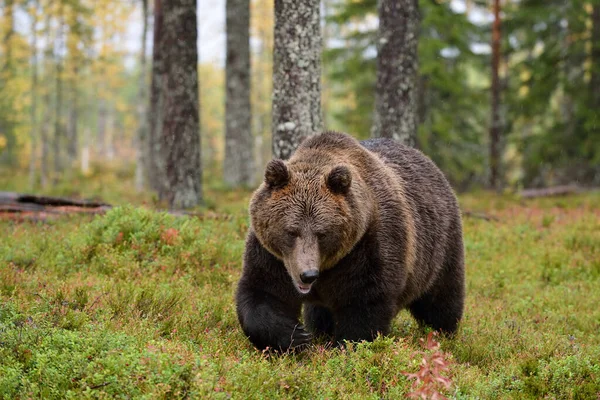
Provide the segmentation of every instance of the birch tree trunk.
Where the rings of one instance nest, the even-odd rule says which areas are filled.
[[[273,71],[273,113],[272,132],[274,157],[288,159],[302,141],[307,137],[320,132],[322,128],[321,101],[321,57],[322,43],[320,25],[320,0],[275,0],[274,52]]]
[[[197,0],[172,0],[170,1],[157,1],[155,6],[162,15],[158,37],[155,37],[154,60],[159,52],[162,63],[159,70],[162,74],[155,86],[153,69],[153,90],[158,89],[153,102],[154,108],[150,114],[158,115],[154,129],[159,149],[159,158],[164,167],[165,183],[160,185],[159,198],[167,200],[171,208],[188,208],[198,205],[202,199],[199,124],[197,26]]]
[[[229,186],[251,186],[254,178],[254,144],[252,134],[250,91],[250,48],[249,44],[250,14],[250,5],[249,0],[226,0],[226,38],[227,44],[226,67],[226,101],[225,120],[226,128],[225,137],[224,180]]]
[[[136,163],[135,178],[135,186],[137,191],[141,191],[145,184],[145,177],[147,173],[147,164],[148,156],[147,151],[148,131],[147,110],[146,69],[147,68],[146,55],[147,48],[146,48],[148,25],[148,0],[142,0],[142,16],[143,20],[140,51],[140,71],[137,110],[139,125],[135,138]]]
[[[407,145],[414,146],[416,138],[418,123],[417,109],[418,79],[418,39],[420,20],[418,5],[418,0],[381,0],[379,6],[379,23],[377,67],[377,81],[375,99],[375,110],[371,135],[375,137],[383,137],[392,138]]]

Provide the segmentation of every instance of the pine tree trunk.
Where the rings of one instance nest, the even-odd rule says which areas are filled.
[[[106,133],[107,111],[106,101],[102,97],[98,98],[97,113],[97,120],[96,143],[96,151],[98,155],[102,158],[104,158],[106,153],[105,145],[106,137],[105,139]]]
[[[38,141],[37,132],[38,125],[36,116],[37,110],[38,71],[37,44],[37,19],[38,5],[37,0],[34,0],[32,6],[33,12],[31,24],[32,43],[31,64],[31,108],[30,112],[31,124],[30,136],[31,144],[31,149],[29,165],[29,186],[32,191],[35,186],[35,170],[37,154],[37,145]]]
[[[3,55],[4,61],[2,68],[2,72],[11,71],[13,66],[13,57],[12,53],[13,49],[12,38],[15,32],[14,27],[15,20],[14,19],[14,0],[6,0],[5,2],[3,14],[6,16],[7,20],[6,25],[6,33],[2,39],[5,45],[5,54]]]
[[[147,107],[146,72],[147,65],[146,56],[146,48],[148,25],[148,0],[142,0],[142,16],[143,20],[140,53],[140,66],[139,87],[137,105],[137,110],[139,125],[135,138],[136,163],[135,180],[135,184],[136,190],[141,191],[145,184],[145,176],[147,176],[147,165],[148,155],[146,150],[148,147],[147,143],[148,139]]]
[[[79,148],[78,139],[78,91],[77,87],[78,73],[77,67],[75,67],[73,73],[74,75],[71,80],[69,113],[67,134],[68,138],[67,150],[69,161],[69,167],[72,167],[76,161],[78,156],[78,146]]]
[[[321,101],[321,53],[322,45],[320,25],[320,2],[316,0],[275,0],[274,54],[273,71],[273,103],[272,110],[273,116],[272,129],[274,157],[288,159],[301,142],[307,137],[320,132],[322,128]]]
[[[51,84],[51,78],[48,73],[46,76],[45,81],[43,85],[46,89],[42,99],[43,112],[41,120],[45,123],[40,124],[40,140],[41,154],[40,177],[40,183],[43,189],[49,185],[49,175],[50,169],[49,160],[50,146],[49,142],[50,128],[52,121],[51,96],[51,92],[50,88]],[[49,38],[44,53],[44,63],[50,65],[53,54],[53,49],[51,45],[54,41],[54,39],[51,34],[51,13],[47,12],[45,18],[45,35]]]
[[[90,168],[90,141],[91,133],[89,128],[85,128],[83,134],[83,146],[81,154],[81,161],[80,170],[83,175],[89,174]]]
[[[64,25],[63,10],[62,5],[59,5],[58,27],[58,31],[56,39],[55,63],[56,81],[55,85],[56,91],[54,136],[52,145],[54,166],[53,164],[53,181],[57,182],[61,173],[63,168],[62,161],[62,151],[61,147],[63,144],[62,99],[63,90],[62,85],[62,75],[63,67],[61,58],[61,54],[64,50]]]
[[[592,101],[591,108],[597,111],[600,110],[600,4],[595,4],[592,13],[592,35],[591,40],[592,50],[591,57],[592,65],[590,85],[590,92],[592,95]]]
[[[161,50],[162,42],[164,41],[163,34],[164,17],[163,12],[163,0],[154,0],[154,28],[153,45],[152,64],[149,114],[147,115],[148,121],[148,139],[146,144],[147,164],[148,168],[147,177],[151,188],[158,193],[159,200],[164,200],[160,197],[164,192],[163,187],[166,182],[164,162],[161,158],[162,154],[160,137],[163,127],[163,122],[164,96],[166,79],[165,75],[166,67],[167,54]]]
[[[492,62],[491,107],[490,147],[490,188],[496,190],[500,190],[499,173],[499,165],[500,151],[499,147],[501,123],[500,118],[500,80],[499,75],[500,53],[500,42],[501,38],[500,25],[500,7],[499,0],[494,0],[494,6],[493,10],[494,16],[494,20],[492,30]]]
[[[153,89],[159,89],[153,102],[152,115],[159,115],[153,128],[160,148],[160,160],[164,167],[165,183],[160,185],[159,198],[167,200],[171,208],[188,208],[198,205],[202,199],[199,124],[197,29],[197,0],[173,0],[155,2],[163,18],[159,25],[158,37],[155,37],[154,60],[160,52],[162,78],[153,74]],[[160,78],[160,82],[154,82],[155,77]]]
[[[420,20],[417,0],[381,0],[379,7],[379,26],[377,68],[377,82],[375,100],[375,111],[371,136],[392,138],[407,145],[414,146],[418,124],[418,107],[417,103],[418,85],[418,39]]]
[[[250,48],[249,43],[250,5],[249,0],[226,0],[226,35],[227,45],[226,68],[226,99],[225,122],[226,126],[225,141],[225,155],[223,169],[225,182],[232,186],[252,186],[254,175],[254,146],[251,127],[250,83]]]
[[[115,147],[114,143],[115,139],[115,110],[113,105],[107,108],[106,125],[106,130],[104,146],[106,154],[106,160],[112,161],[115,157]]]

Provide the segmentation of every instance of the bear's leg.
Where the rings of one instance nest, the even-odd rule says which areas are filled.
[[[392,308],[388,301],[382,299],[381,301],[363,302],[357,302],[334,312],[335,323],[335,339],[339,344],[345,340],[350,341],[359,341],[363,340],[370,341],[374,340],[378,334],[385,335],[389,333],[392,320],[394,316]]]
[[[333,315],[330,310],[324,307],[310,304],[304,304],[304,318],[305,324],[309,331],[313,332],[316,335],[323,335],[332,336],[334,332],[334,322]]]
[[[426,293],[409,305],[409,309],[414,318],[421,324],[425,324],[443,333],[452,335],[456,332],[463,313],[465,291],[463,254],[462,243],[457,247],[457,251],[447,255],[441,273],[432,288]]]
[[[306,331],[298,319],[300,312],[300,305],[290,305],[283,302],[274,296],[259,290],[252,288],[241,286],[237,295],[237,308],[238,318],[244,332],[252,343],[260,350],[268,348],[277,351],[283,351],[301,349],[310,344],[312,336]]]

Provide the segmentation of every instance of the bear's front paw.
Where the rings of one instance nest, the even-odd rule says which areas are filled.
[[[312,336],[301,323],[295,322],[297,323],[286,323],[278,326],[277,332],[273,332],[272,336],[276,339],[275,344],[272,348],[273,350],[282,352],[289,351],[301,351],[307,347],[312,341]]]
[[[296,351],[300,351],[306,348],[312,341],[312,335],[305,329],[303,325],[298,322],[291,326],[288,325],[286,328],[287,332],[282,332],[279,338],[279,350],[284,351],[291,350]]]
[[[244,326],[244,330],[251,342],[260,350],[268,350],[277,352],[296,351],[300,351],[307,347],[312,341],[312,335],[305,330],[304,326],[297,321],[293,320],[275,318],[268,323],[256,323],[256,320],[249,326]]]

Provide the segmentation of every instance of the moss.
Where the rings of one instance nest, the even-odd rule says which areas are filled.
[[[269,357],[253,349],[238,326],[233,299],[241,268],[241,259],[248,222],[245,207],[247,193],[216,192],[216,211],[197,218],[182,218],[131,206],[115,209],[103,216],[62,219],[46,224],[0,222],[0,370],[0,398],[120,398],[405,398],[412,384],[401,372],[415,372],[421,360],[415,356],[426,333],[403,311],[393,323],[392,336],[379,338],[373,343],[349,344],[345,350],[331,348],[321,341],[304,354]],[[600,309],[598,245],[600,238],[597,222],[600,196],[591,194],[564,201],[562,209],[545,199],[523,205],[512,199],[483,196],[461,198],[462,206],[496,216],[498,221],[465,218],[464,225],[467,253],[467,304],[465,318],[456,337],[442,339],[442,349],[452,361],[451,370],[452,387],[449,398],[595,398],[600,391]]]

